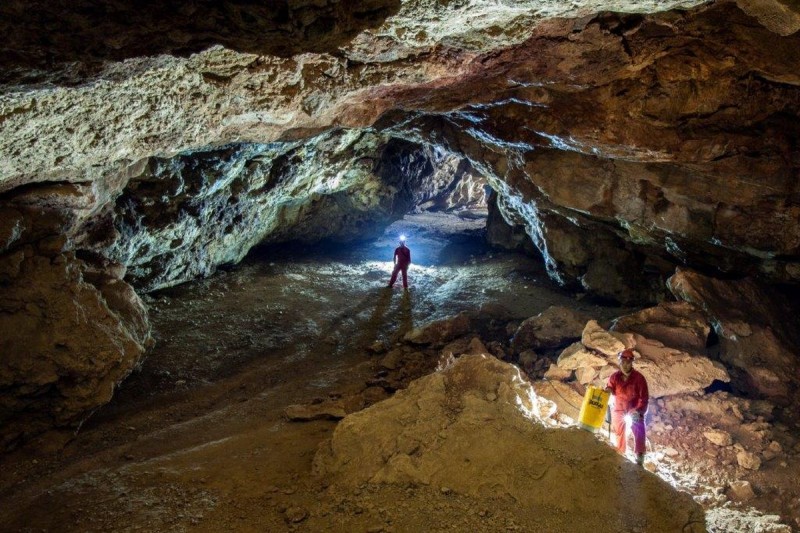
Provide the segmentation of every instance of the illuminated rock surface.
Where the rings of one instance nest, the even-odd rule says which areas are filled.
[[[471,496],[508,495],[522,508],[539,516],[533,523],[520,524],[524,529],[557,530],[565,526],[575,531],[618,531],[636,527],[650,531],[704,531],[702,510],[687,494],[679,493],[657,477],[618,456],[613,449],[598,442],[590,433],[574,428],[568,430],[549,428],[530,413],[539,413],[539,400],[516,368],[489,356],[463,356],[448,368],[414,382],[408,388],[385,401],[345,418],[337,427],[329,445],[321,449],[315,460],[317,473],[334,484],[357,486],[367,483],[440,487]],[[581,512],[579,523],[569,515]]]

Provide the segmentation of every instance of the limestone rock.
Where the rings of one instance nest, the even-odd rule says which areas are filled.
[[[708,440],[714,444],[721,447],[730,446],[733,444],[733,440],[730,434],[724,431],[718,430],[709,430],[703,432],[703,436]]]
[[[541,418],[549,418],[558,421],[567,425],[574,425],[579,417],[579,411],[584,397],[570,384],[549,380],[547,381],[535,381],[532,385],[536,394],[540,397],[550,401],[554,407],[553,411]]]
[[[0,317],[0,352],[4,353],[0,366],[0,444],[4,448],[23,438],[53,428],[76,428],[97,408],[110,400],[115,388],[141,361],[146,348],[152,343],[145,306],[129,285],[117,279],[93,276],[85,262],[70,254],[62,254],[52,259],[27,253],[19,265],[19,275],[3,287]]]
[[[636,349],[642,356],[635,361],[635,366],[647,379],[651,397],[658,397],[705,389],[715,381],[727,382],[731,379],[722,365],[703,356],[694,356],[687,353],[664,346],[659,342],[643,338],[638,335],[634,335]]]
[[[755,494],[750,483],[747,481],[734,481],[730,483],[729,492],[729,497],[735,500],[745,502],[755,498]]]
[[[761,462],[760,458],[756,455],[750,452],[742,450],[738,452],[736,456],[737,462],[741,467],[750,470],[759,470],[761,466]]]
[[[604,329],[594,320],[590,320],[586,324],[582,333],[581,342],[584,347],[602,354],[610,360],[615,361],[618,353],[628,347],[621,339],[619,334],[610,332]]]
[[[741,371],[734,384],[740,389],[784,405],[788,401],[789,391],[788,383],[797,388],[800,374],[800,359],[794,354],[793,347],[798,345],[799,332],[785,321],[785,317],[795,315],[795,303],[776,290],[764,286],[751,279],[732,281],[718,280],[684,269],[679,269],[669,281],[670,290],[677,296],[703,309],[712,322],[721,342],[720,359]]]
[[[608,364],[608,360],[586,349],[582,343],[575,343],[563,350],[558,359],[557,366],[563,370],[571,371],[587,367],[601,367]]]
[[[781,517],[777,515],[765,515],[759,512],[754,511],[740,510],[734,508],[720,507],[708,511],[706,515],[710,531],[739,531],[773,533],[792,533],[792,527],[781,523]]]
[[[555,364],[551,364],[546,372],[543,376],[545,380],[560,381],[565,381],[569,379],[572,375],[572,371],[567,369],[563,369]]]
[[[529,349],[536,350],[560,348],[580,338],[588,319],[585,315],[565,307],[552,306],[541,313],[524,321],[515,332],[511,345],[513,350],[518,353]]]
[[[609,331],[626,332],[635,332],[647,338],[659,341],[665,345],[692,353],[698,353],[705,348],[710,330],[710,325],[700,309],[688,302],[664,302],[655,307],[645,309],[636,313],[617,318]]]
[[[608,531],[628,529],[645,519],[649,531],[681,531],[691,523],[702,524],[702,509],[687,495],[676,491],[663,481],[622,460],[611,448],[599,442],[590,433],[577,429],[548,429],[531,417],[537,397],[519,377],[513,366],[483,356],[466,356],[456,360],[451,367],[416,381],[390,399],[347,417],[340,422],[328,444],[320,448],[314,462],[315,472],[338,484],[355,487],[364,482],[397,484],[415,483],[448,488],[457,493],[484,497],[511,495],[522,506],[541,505],[548,509],[568,513],[578,507],[586,517],[604,526]],[[624,511],[632,501],[640,501],[636,517]],[[581,467],[591,457],[591,473]],[[589,494],[579,489],[588,485],[595,487]]]
[[[421,328],[416,328],[404,336],[405,340],[412,343],[419,344],[441,344],[462,336],[470,332],[471,319],[467,313],[460,313],[459,315],[431,323]]]

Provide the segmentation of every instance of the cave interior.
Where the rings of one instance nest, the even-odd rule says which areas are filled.
[[[10,531],[266,531],[800,531],[800,166],[800,5],[794,0],[517,1],[461,0],[276,1],[6,0],[0,11],[0,261],[0,517]],[[574,428],[586,388],[605,385],[623,348],[632,348],[651,388],[645,468],[614,452],[604,435]],[[409,290],[386,287],[400,234],[412,249]]]

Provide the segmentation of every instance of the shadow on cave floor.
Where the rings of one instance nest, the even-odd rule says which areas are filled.
[[[520,254],[494,252],[486,246],[483,234],[484,220],[465,220],[452,215],[422,214],[407,217],[389,227],[383,237],[373,242],[342,245],[327,244],[311,246],[298,245],[265,247],[254,251],[238,266],[220,272],[208,279],[163,291],[148,299],[157,344],[141,369],[122,384],[113,402],[89,424],[99,424],[107,414],[159,394],[182,393],[243,371],[242,366],[308,361],[314,371],[312,361],[366,356],[365,349],[376,342],[388,344],[412,328],[493,302],[502,304],[520,319],[534,315],[555,304],[581,309],[600,320],[620,315],[620,308],[602,307],[580,302],[551,282],[538,261]],[[400,234],[406,234],[412,254],[408,293],[397,283],[393,290],[386,287],[392,268],[392,254]]]
[[[131,436],[117,433],[110,427],[122,423],[139,431],[149,431],[198,416],[257,391],[297,380],[311,395],[337,380],[336,373],[370,357],[367,348],[377,342],[387,344],[414,327],[492,302],[504,305],[516,318],[524,319],[557,304],[579,309],[601,321],[625,313],[623,309],[579,301],[549,280],[539,260],[521,254],[492,251],[484,242],[485,219],[442,214],[416,214],[395,223],[376,241],[344,245],[288,245],[257,248],[239,265],[222,269],[210,278],[146,295],[156,345],[138,369],[119,386],[112,401],[90,418],[81,431],[84,446],[103,447]],[[392,269],[392,254],[400,234],[407,235],[413,261],[409,273],[410,291],[406,294],[398,282],[392,290],[385,288]],[[89,444],[99,431],[99,442]]]

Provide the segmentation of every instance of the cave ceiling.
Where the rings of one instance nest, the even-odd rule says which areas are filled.
[[[680,265],[725,277],[745,277],[797,286],[800,276],[800,9],[797,0],[686,1],[378,0],[190,1],[178,2],[87,0],[59,2],[7,0],[0,9],[0,227],[0,281],[4,288],[3,350],[10,358],[0,372],[5,413],[41,410],[36,427],[75,423],[109,398],[114,386],[136,365],[150,345],[146,308],[137,294],[211,274],[218,265],[239,262],[251,247],[269,241],[367,238],[421,202],[449,204],[438,195],[462,179],[477,191],[487,182],[496,192],[497,220],[522,229],[558,282],[622,303],[647,303],[665,297],[665,279]],[[96,367],[85,367],[86,348],[65,338],[75,330],[106,339],[95,344]],[[61,398],[56,416],[46,407],[55,385]],[[38,363],[29,366],[30,337],[37,337]],[[8,426],[30,427],[30,420],[11,418]],[[68,317],[87,316],[79,325]]]
[[[798,7],[790,2],[580,2],[376,1],[368,2],[188,2],[178,5],[143,2],[6,3],[0,8],[6,39],[0,60],[4,70],[0,100],[0,191],[38,182],[78,183],[91,187],[97,211],[119,195],[147,157],[168,157],[232,144],[305,141],[334,128],[375,128],[415,142],[439,144],[469,159],[501,192],[503,209],[527,221],[528,233],[550,262],[553,275],[578,276],[586,267],[553,257],[555,248],[534,211],[569,219],[579,226],[603,224],[627,242],[659,249],[674,259],[717,265],[724,272],[761,272],[783,281],[800,278],[796,261],[800,240],[797,203],[800,54]]]

